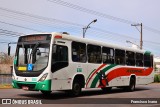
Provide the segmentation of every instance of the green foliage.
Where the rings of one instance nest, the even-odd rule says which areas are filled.
[[[154,78],[154,82],[160,82],[160,74],[155,74]]]

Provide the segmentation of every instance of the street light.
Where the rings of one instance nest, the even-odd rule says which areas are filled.
[[[127,43],[130,43],[137,46],[139,49],[140,47],[140,46],[130,41],[126,40]]]
[[[85,38],[85,34],[88,28],[90,28],[90,24],[94,23],[98,20],[96,19],[94,20],[87,25],[87,26],[83,28],[83,38]]]
[[[135,26],[136,28],[140,33],[140,48],[141,50],[143,45],[142,36],[142,23],[140,24],[131,24],[131,26]],[[137,26],[141,26],[141,31],[136,27]]]

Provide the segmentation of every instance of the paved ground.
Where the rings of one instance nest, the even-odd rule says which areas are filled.
[[[84,90],[81,95],[82,96],[76,97],[74,97],[74,98],[69,95],[64,93],[65,92],[60,92],[56,91],[52,92],[52,94],[48,96],[45,96],[39,92],[33,92],[16,89],[0,89],[0,98],[14,98],[35,99],[39,99],[43,101],[49,101],[49,103],[60,103],[58,104],[54,104],[54,106],[66,106],[70,107],[75,106],[87,106],[85,107],[91,106],[95,107],[99,106],[116,107],[114,106],[123,107],[133,107],[131,106],[140,107],[145,107],[143,106],[152,107],[150,106],[160,107],[160,83],[154,83],[152,84],[146,85],[142,85],[136,86],[136,90],[133,92],[125,92],[121,89],[114,88],[111,92],[107,93],[104,93],[100,90],[91,90],[93,91]],[[144,101],[148,99],[153,101],[157,100],[159,104],[122,104],[128,102],[130,103],[132,99],[133,101],[138,100]],[[51,105],[45,105],[47,107],[53,106],[53,104],[49,104]],[[8,105],[0,105],[2,107],[8,107]],[[110,103],[108,104],[97,104],[99,103]],[[65,104],[67,103],[77,103],[75,104]],[[17,107],[17,105],[12,105],[12,107]],[[28,107],[30,105],[22,105],[24,106]],[[37,105],[40,107],[44,106],[44,105]],[[157,98],[155,99],[150,99],[151,98]],[[21,105],[19,105],[19,106],[23,106]],[[119,104],[114,104],[117,103]]]

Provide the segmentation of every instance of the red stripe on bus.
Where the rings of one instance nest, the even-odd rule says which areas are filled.
[[[86,88],[91,79],[99,70],[105,66],[106,66],[106,64],[102,64],[100,67],[95,70],[89,78],[87,82],[86,83]]]
[[[147,76],[151,74],[153,70],[153,68],[143,69],[145,68],[126,68],[122,67],[124,68],[118,68],[113,70],[107,74],[107,76],[108,82],[115,78],[122,76],[131,76],[129,75],[133,74],[137,76]]]

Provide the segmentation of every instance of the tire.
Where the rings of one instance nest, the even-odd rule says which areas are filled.
[[[135,90],[135,80],[136,79],[132,78],[131,77],[129,86],[125,87],[124,88],[125,91],[127,91],[131,92]]]
[[[46,95],[50,95],[52,91],[42,91],[41,89],[42,94]]]
[[[79,82],[75,81],[73,84],[71,93],[72,93],[73,96],[79,96],[81,92],[82,88]]]
[[[104,87],[106,88],[101,88],[103,92],[110,92],[112,88],[113,87]]]

